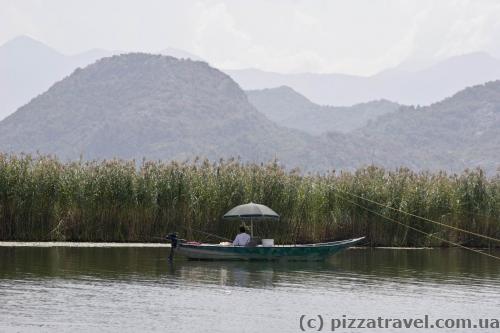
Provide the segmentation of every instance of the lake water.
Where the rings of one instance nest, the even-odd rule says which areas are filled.
[[[336,318],[385,318],[408,319],[429,316],[432,323],[435,319],[470,319],[474,324],[480,319],[500,319],[500,261],[457,249],[430,250],[351,249],[320,263],[208,262],[186,261],[178,257],[171,266],[166,260],[168,248],[0,247],[0,332],[72,331],[105,331],[128,332],[154,331],[167,332],[301,332],[332,331]],[[500,332],[499,328],[487,329],[401,329],[335,328],[337,332]]]

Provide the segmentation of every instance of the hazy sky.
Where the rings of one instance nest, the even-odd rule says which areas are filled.
[[[0,45],[17,35],[26,34],[68,54],[76,53],[93,48],[120,50],[158,51],[169,46],[186,50],[207,60],[214,66],[227,69],[251,67],[280,72],[337,72],[368,75],[403,62],[419,64],[469,52],[484,51],[496,56],[500,56],[500,0],[451,1],[440,0],[390,1],[377,0],[341,1],[245,0],[240,1],[96,0],[0,0]]]

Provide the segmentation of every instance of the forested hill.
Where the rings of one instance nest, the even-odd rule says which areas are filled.
[[[428,168],[458,171],[468,168],[480,166],[494,173],[500,165],[500,81],[493,81],[485,84],[464,89],[451,97],[427,107],[403,107],[398,112],[381,116],[353,134],[355,141],[359,138],[373,142],[373,153],[378,156],[386,154],[388,148],[400,157],[400,163],[415,168]]]
[[[350,150],[348,141],[344,140],[328,147],[324,139],[279,126],[257,111],[248,101],[244,91],[227,75],[203,62],[177,59],[173,57],[143,54],[127,54],[102,59],[82,69],[78,69],[0,123],[0,150],[6,152],[55,154],[62,159],[95,158],[147,158],[169,160],[184,160],[198,157],[216,160],[220,158],[239,157],[244,161],[267,161],[276,158],[290,166],[296,166],[306,170],[326,169],[331,165],[346,167],[354,162],[356,157],[343,160],[338,157],[326,158],[325,150],[337,152],[336,156],[347,156]]]

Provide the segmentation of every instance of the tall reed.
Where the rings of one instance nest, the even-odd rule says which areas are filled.
[[[352,172],[331,172],[320,175],[302,175],[296,170],[286,171],[275,162],[262,165],[246,164],[233,160],[217,162],[197,161],[190,163],[142,161],[142,162],[116,160],[63,163],[50,156],[0,155],[0,240],[155,241],[155,237],[174,231],[190,239],[208,240],[198,230],[233,238],[239,222],[222,221],[223,214],[235,205],[252,201],[266,204],[282,215],[279,222],[255,223],[256,234],[274,236],[277,242],[312,242],[366,235],[370,244],[376,246],[439,246],[445,244],[380,217],[356,205],[360,204],[373,211],[437,236],[472,246],[497,246],[481,239],[444,228],[346,194],[350,193],[370,199],[388,206],[471,231],[500,239],[500,176],[489,178],[479,169],[466,171],[460,174],[416,172],[403,168],[391,171],[371,166]]]

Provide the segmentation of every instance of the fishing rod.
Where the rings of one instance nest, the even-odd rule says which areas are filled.
[[[203,231],[198,229],[185,227],[183,226],[179,226],[182,228],[186,230],[187,231],[192,231],[209,236],[213,237],[218,239],[227,241],[232,242],[232,239],[231,239],[214,234]],[[152,238],[154,239],[169,240],[168,235],[164,237],[153,236]]]
[[[202,234],[213,237],[218,239],[227,241],[232,242],[232,239],[226,238],[227,237],[218,236],[218,235],[206,232],[197,229],[191,228],[191,230],[199,233]],[[183,227],[184,229],[189,230],[189,228],[185,227]]]

